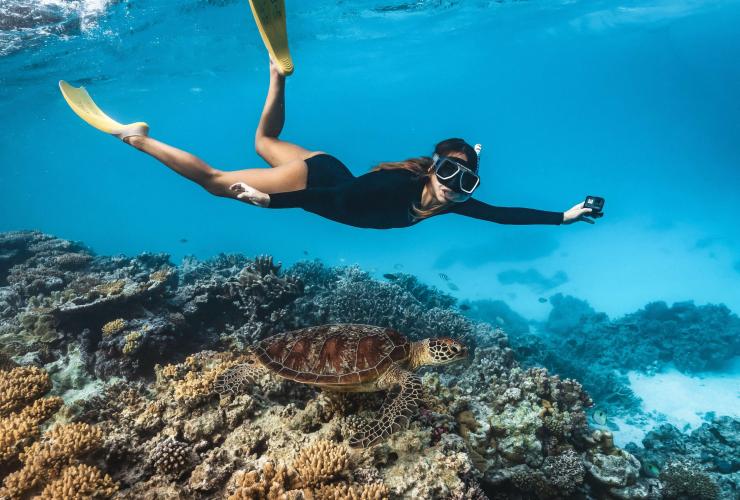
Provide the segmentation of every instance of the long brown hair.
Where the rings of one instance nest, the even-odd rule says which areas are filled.
[[[418,179],[425,178],[425,185],[429,183],[432,175],[434,175],[433,168],[434,163],[432,157],[422,156],[398,162],[384,162],[377,165],[370,170],[372,171],[405,169],[415,174]],[[442,156],[449,154],[451,152],[460,152],[465,154],[469,165],[477,171],[478,164],[475,149],[462,139],[456,138],[452,138],[440,142],[436,145],[434,150],[435,154]],[[424,219],[435,215],[441,212],[454,202],[447,202],[445,203],[433,204],[431,208],[427,209],[423,209],[415,203],[412,207],[411,212],[415,221]]]

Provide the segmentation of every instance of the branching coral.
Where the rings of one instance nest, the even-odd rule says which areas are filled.
[[[234,474],[228,488],[234,491],[228,496],[228,500],[280,500],[291,498],[299,498],[300,491],[295,491],[291,497],[288,496],[288,491],[295,489],[298,479],[294,471],[283,465],[276,465],[271,462],[266,462],[263,467],[261,473],[256,471],[240,471]]]
[[[46,433],[41,440],[34,443],[19,456],[23,464],[22,468],[8,475],[0,489],[0,497],[8,496],[13,498],[21,496],[25,493],[38,487],[44,482],[59,475],[64,467],[75,464],[78,459],[100,447],[102,440],[102,432],[96,427],[83,423],[56,426]]]
[[[189,356],[184,363],[177,365],[169,365],[160,369],[159,374],[165,380],[172,380],[169,386],[176,401],[180,402],[189,407],[193,407],[207,400],[215,394],[214,385],[219,376],[232,367],[239,363],[239,359],[227,360],[222,360],[213,366],[210,362],[207,367],[199,361],[197,357]]]
[[[8,372],[2,374],[0,378],[0,417],[6,416],[26,406],[47,392],[51,389],[51,381],[47,373],[42,369],[35,367],[17,367]]]
[[[1,372],[0,377],[0,463],[7,463],[15,459],[24,447],[40,434],[40,425],[54,414],[62,406],[62,400],[57,397],[38,399],[51,388],[51,382],[47,373],[37,367],[18,367],[9,371]]]
[[[80,464],[64,468],[59,477],[48,484],[37,498],[39,500],[85,500],[93,498],[111,498],[116,492],[119,486],[108,476],[95,467],[84,464]]]
[[[103,325],[102,330],[102,335],[107,336],[113,335],[118,333],[125,328],[126,324],[125,320],[120,318],[110,321]]]
[[[379,483],[364,485],[350,485],[346,483],[334,483],[321,486],[313,491],[313,497],[317,500],[387,500],[389,497],[389,490],[384,484]]]
[[[9,462],[17,457],[23,448],[33,439],[40,435],[40,425],[51,417],[62,405],[62,398],[52,397],[37,400],[18,413],[0,419],[0,463]]]
[[[349,460],[349,456],[346,447],[326,440],[320,440],[307,447],[302,449],[294,461],[293,466],[297,471],[304,484],[309,485],[315,485],[335,478],[348,468]]]

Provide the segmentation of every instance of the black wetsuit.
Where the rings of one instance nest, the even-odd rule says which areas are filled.
[[[343,163],[331,155],[322,154],[307,159],[308,171],[307,188],[303,190],[271,194],[269,208],[300,208],[338,222],[357,227],[382,229],[408,227],[420,221],[413,218],[411,210],[412,206],[420,203],[425,180],[405,169],[373,171],[356,178]],[[462,203],[454,203],[439,214],[452,213],[503,224],[546,224],[557,225],[563,223],[563,213],[523,208],[496,207],[471,198]]]

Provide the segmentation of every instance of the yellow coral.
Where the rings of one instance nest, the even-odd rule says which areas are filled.
[[[83,464],[65,468],[57,479],[49,483],[37,498],[41,500],[55,500],[59,499],[72,500],[84,500],[92,498],[111,498],[119,488],[109,475],[103,473],[95,467]]]
[[[54,414],[62,405],[61,398],[54,397],[37,400],[20,412],[5,418],[0,419],[0,462],[9,462],[18,456],[24,446],[40,435],[40,425]]]
[[[124,346],[122,350],[124,354],[129,354],[135,351],[139,347],[142,334],[140,331],[134,331],[125,336],[125,342]]]
[[[175,382],[173,385],[174,389],[174,396],[176,400],[190,406],[200,403],[209,397],[213,394],[213,384],[220,373],[220,370],[213,369],[201,374],[194,372],[190,372],[186,373],[183,379]]]
[[[121,279],[101,284],[95,287],[95,290],[102,294],[107,296],[112,295],[117,295],[121,293],[125,287],[126,281]]]
[[[292,465],[297,471],[305,485],[314,485],[328,481],[338,476],[349,467],[349,455],[346,447],[327,440],[320,440],[301,450]]]
[[[10,474],[5,478],[3,486],[0,490],[0,498],[9,497],[13,498],[20,497],[25,493],[39,486],[44,481],[59,475],[64,467],[68,465],[81,456],[90,453],[102,444],[102,431],[96,427],[85,423],[76,423],[56,426],[45,434],[43,440],[35,442],[20,455],[20,459],[23,464],[21,469]]]
[[[232,367],[239,363],[239,360],[234,360],[222,362],[211,368],[196,371],[199,367],[199,363],[195,357],[190,356],[182,364],[170,367],[172,368],[165,367],[162,371],[163,373],[166,369],[168,374],[177,372],[182,367],[186,367],[189,371],[179,380],[173,382],[174,396],[176,400],[190,406],[198,404],[206,400],[215,393],[214,389],[214,385],[219,376]]]
[[[167,280],[171,274],[171,270],[169,268],[154,272],[150,274],[149,279],[151,281],[163,282]]]
[[[320,486],[320,487],[312,491],[314,500],[388,500],[389,496],[389,489],[382,483],[376,483],[364,485],[352,485],[345,483],[335,483]]]
[[[102,332],[104,336],[110,336],[118,333],[125,328],[126,324],[125,320],[120,318],[111,321],[105,324],[102,328]]]
[[[164,379],[173,379],[177,377],[179,371],[177,365],[172,364],[168,364],[160,369],[157,373]]]
[[[281,500],[291,498],[298,498],[299,490],[289,495],[290,490],[294,489],[297,479],[294,472],[284,465],[275,466],[272,462],[266,462],[263,467],[261,475],[258,471],[240,471],[234,474],[230,482],[229,489],[233,489],[233,493],[229,495],[228,500]]]
[[[0,377],[0,417],[8,415],[26,406],[47,392],[51,389],[51,382],[47,373],[42,369],[35,367],[19,367],[11,370]]]

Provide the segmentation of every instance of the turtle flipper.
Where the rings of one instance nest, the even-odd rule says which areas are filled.
[[[423,388],[421,379],[412,373],[401,369],[392,369],[388,374],[390,383],[400,386],[401,390],[394,398],[386,400],[383,405],[380,418],[364,423],[349,440],[350,447],[369,447],[388,437],[393,433],[407,427],[411,419],[417,412],[419,406],[423,399]]]
[[[219,395],[232,394],[240,394],[244,392],[245,387],[254,383],[265,373],[264,368],[254,360],[250,360],[228,369],[217,378],[214,384],[214,389]]]

